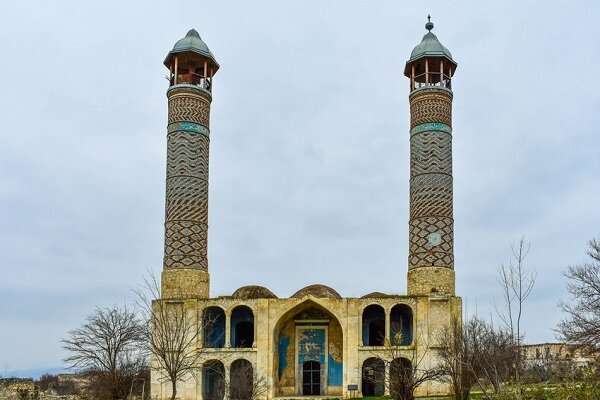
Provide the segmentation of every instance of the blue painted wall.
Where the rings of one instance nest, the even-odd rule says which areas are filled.
[[[328,382],[329,386],[343,386],[343,363],[335,361],[333,357],[329,354],[328,361]]]
[[[287,351],[290,344],[290,338],[280,333],[279,340],[279,356],[278,377],[280,380],[284,370],[287,366]]]

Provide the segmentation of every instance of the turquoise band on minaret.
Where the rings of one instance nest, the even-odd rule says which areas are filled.
[[[194,132],[209,136],[210,132],[208,128],[202,125],[192,122],[183,121],[185,122],[177,122],[173,123],[168,126],[167,131],[169,134],[174,132],[181,131]]]
[[[451,134],[452,130],[451,126],[438,122],[427,123],[421,124],[416,126],[409,131],[411,136],[415,134],[427,131],[436,131],[445,132]]]

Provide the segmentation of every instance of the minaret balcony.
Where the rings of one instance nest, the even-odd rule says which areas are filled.
[[[184,74],[179,74],[176,76],[174,75],[169,79],[171,87],[177,85],[187,85],[202,89],[210,93],[211,93],[212,89],[212,79],[195,73],[188,73]]]
[[[417,75],[411,81],[411,91],[423,88],[430,87],[444,88],[450,90],[451,90],[451,77],[445,74],[437,72],[430,72]]]

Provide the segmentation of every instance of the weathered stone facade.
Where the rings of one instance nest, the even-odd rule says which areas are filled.
[[[411,81],[410,105],[411,109],[410,241],[408,261],[408,295],[391,295],[375,292],[359,298],[343,298],[334,289],[321,285],[314,285],[301,289],[287,298],[278,298],[266,288],[259,286],[242,287],[229,296],[210,299],[207,257],[209,123],[212,77],[218,66],[212,54],[194,30],[177,43],[165,62],[170,71],[166,215],[165,228],[165,257],[162,281],[162,301],[178,300],[198,324],[197,350],[202,354],[195,376],[189,376],[178,385],[178,397],[184,399],[221,400],[229,387],[233,390],[241,384],[233,373],[241,362],[250,365],[256,379],[261,379],[266,389],[261,397],[268,399],[298,396],[336,396],[345,397],[389,394],[390,363],[420,360],[420,370],[437,365],[436,351],[439,332],[461,318],[461,298],[455,297],[454,282],[451,121],[453,95],[450,89],[450,79],[456,66],[449,53],[429,31],[414,51],[404,73]],[[152,397],[168,398],[171,393],[169,384],[160,379],[162,371],[154,369],[152,373]],[[449,394],[450,386],[441,382],[428,382],[417,389],[416,396]]]
[[[389,363],[391,356],[411,359],[422,356],[422,352],[428,353],[421,369],[436,365],[435,351],[438,331],[449,325],[452,318],[460,317],[461,307],[460,298],[445,296],[438,297],[389,295],[384,298],[319,298],[309,294],[300,298],[281,298],[235,299],[231,297],[223,297],[212,299],[187,300],[186,304],[197,316],[197,320],[202,321],[205,310],[217,308],[223,312],[224,319],[217,343],[209,343],[211,350],[204,350],[198,376],[180,384],[178,390],[181,399],[202,399],[203,383],[202,365],[217,361],[222,362],[226,377],[230,374],[231,365],[239,359],[250,360],[254,369],[265,378],[268,387],[267,398],[301,396],[302,392],[302,365],[304,358],[317,360],[322,364],[321,379],[321,395],[349,397],[350,393],[348,389],[349,385],[357,385],[359,394],[363,388],[363,366],[368,359],[379,358]],[[409,312],[412,329],[411,341],[390,351],[389,344],[394,331],[393,307],[403,304]],[[252,313],[253,342],[235,348],[233,337],[236,331],[233,314],[241,307],[249,307]],[[370,305],[381,309],[384,316],[382,343],[371,345],[364,332],[370,328],[365,311]],[[315,349],[314,343],[303,343],[303,338],[318,330],[324,332],[323,348],[314,354],[303,354],[299,347],[304,346]],[[422,396],[448,393],[448,387],[438,383],[430,383],[419,388],[417,394]],[[160,383],[153,372],[152,394],[167,399],[170,394],[170,386],[166,383]],[[203,327],[199,321],[199,346],[206,346]],[[216,335],[213,326],[209,335]]]

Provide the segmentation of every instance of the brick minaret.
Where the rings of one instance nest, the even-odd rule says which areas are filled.
[[[162,281],[162,298],[209,298],[209,278],[207,254],[209,154],[209,119],[212,96],[212,78],[219,66],[211,52],[196,31],[191,29],[185,37],[176,43],[173,49],[167,56],[164,63],[170,72],[169,78],[170,86],[167,92],[168,104],[166,193],[165,226],[165,242]]]
[[[414,49],[403,73],[410,79],[410,218],[409,222],[408,295],[454,295],[453,208],[452,144],[452,126],[451,119],[453,94],[451,88],[451,78],[457,66],[448,50],[442,45],[431,31],[434,25],[430,21],[425,25],[428,32]]]

